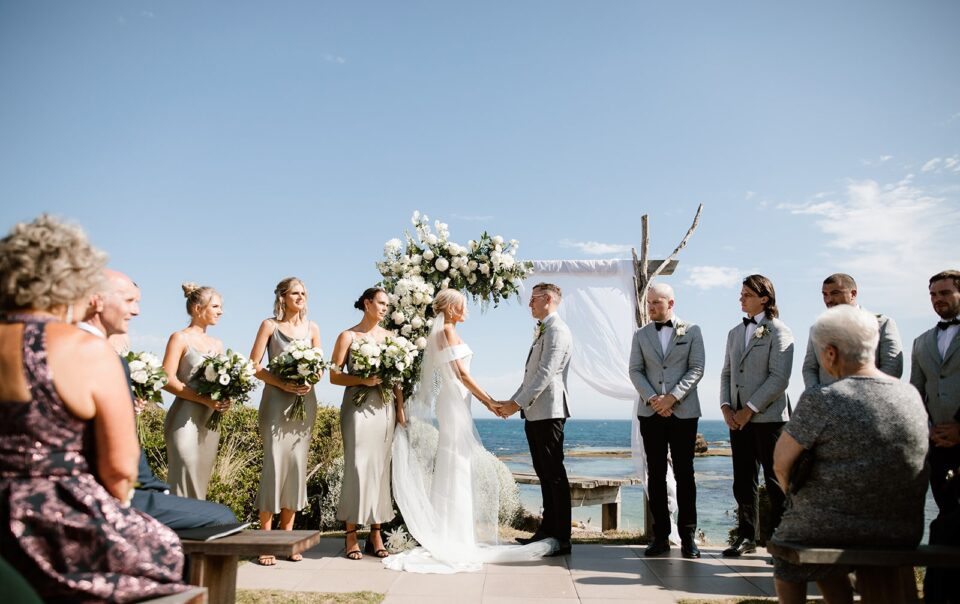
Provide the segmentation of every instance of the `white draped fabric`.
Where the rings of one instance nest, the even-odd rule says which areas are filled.
[[[647,473],[646,460],[639,428],[638,414],[639,396],[630,379],[628,368],[633,336],[636,330],[636,302],[633,264],[632,260],[554,260],[533,262],[534,273],[525,283],[528,287],[543,280],[558,285],[563,293],[563,301],[557,312],[572,331],[574,343],[570,369],[597,393],[613,398],[633,402],[631,438],[632,457],[636,473],[646,489]],[[671,516],[676,510],[675,482],[671,466],[668,466],[668,493]],[[671,529],[671,541],[679,542],[677,529]],[[572,401],[572,414],[576,417],[577,401]]]

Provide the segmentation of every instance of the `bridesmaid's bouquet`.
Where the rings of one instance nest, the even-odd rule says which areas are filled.
[[[390,335],[380,344],[368,337],[356,339],[351,345],[352,374],[362,378],[377,376],[382,379],[378,388],[384,404],[391,402],[393,397],[392,391],[395,386],[411,379],[414,368],[414,361],[419,354],[416,344],[401,336]],[[352,402],[358,407],[362,405],[370,390],[366,388],[357,392]]]
[[[167,376],[158,357],[148,352],[138,352],[130,351],[124,357],[128,363],[132,388],[135,398],[135,409],[138,416],[143,409],[143,402],[151,402],[157,404],[162,402],[161,388],[169,382]]]
[[[253,363],[243,355],[229,349],[223,354],[207,355],[195,371],[193,378],[195,389],[199,394],[207,396],[216,401],[227,400],[240,404],[250,399],[249,393],[255,388],[255,371]],[[222,419],[222,413],[215,410],[207,422],[206,427],[213,430],[218,430]]]
[[[328,364],[325,360],[322,349],[310,346],[307,342],[295,341],[287,345],[281,353],[270,360],[268,367],[268,371],[280,379],[302,385],[315,385],[320,381],[322,372],[328,368]],[[304,396],[297,394],[289,413],[289,419],[302,421],[305,419]]]

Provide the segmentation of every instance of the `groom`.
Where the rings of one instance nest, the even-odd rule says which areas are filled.
[[[572,337],[569,329],[555,312],[561,301],[561,288],[549,283],[539,283],[533,288],[529,304],[532,316],[538,320],[534,341],[527,358],[523,381],[518,391],[495,410],[499,416],[507,417],[519,411],[525,420],[525,431],[530,448],[534,470],[540,480],[544,510],[541,525],[530,539],[517,538],[523,544],[553,537],[559,541],[559,549],[551,555],[558,556],[571,554],[571,508],[569,484],[563,462],[564,422],[570,415],[567,404],[566,377],[572,349]]]

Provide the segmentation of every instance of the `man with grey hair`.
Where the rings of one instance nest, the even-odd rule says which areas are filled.
[[[149,466],[144,453],[141,449],[137,480],[131,506],[153,517],[174,530],[179,530],[209,526],[236,523],[236,518],[230,509],[218,503],[169,495],[170,487],[155,476]],[[139,315],[140,289],[126,274],[110,269],[105,269],[102,289],[91,297],[91,302],[84,321],[77,325],[82,329],[101,338],[108,338],[127,334],[130,319]],[[129,368],[125,360],[121,359],[129,382]],[[136,401],[135,406],[142,409],[142,401]]]
[[[685,322],[674,315],[675,296],[672,287],[666,284],[654,284],[647,291],[647,308],[651,321],[634,333],[629,366],[630,377],[641,399],[638,415],[648,470],[647,487],[653,521],[653,542],[645,549],[645,556],[657,556],[668,552],[671,527],[667,496],[667,481],[668,455],[672,462],[677,483],[678,527],[683,558],[700,558],[700,552],[695,541],[697,520],[694,458],[698,419],[701,415],[697,386],[704,373],[705,353],[700,326]]]
[[[896,324],[891,318],[881,314],[870,313],[877,318],[879,330],[879,341],[875,355],[875,365],[880,371],[896,378],[901,378],[903,371],[903,356],[901,340]],[[857,285],[853,277],[844,273],[836,273],[827,277],[822,283],[822,295],[825,306],[829,309],[841,304],[845,304],[860,308],[857,302]],[[820,366],[813,343],[808,340],[802,371],[805,388],[829,385],[836,380]]]

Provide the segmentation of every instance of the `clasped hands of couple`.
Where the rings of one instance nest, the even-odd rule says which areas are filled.
[[[499,417],[505,419],[511,416],[520,410],[520,406],[513,400],[499,401],[492,399],[490,403],[484,403],[485,406],[493,413]]]

